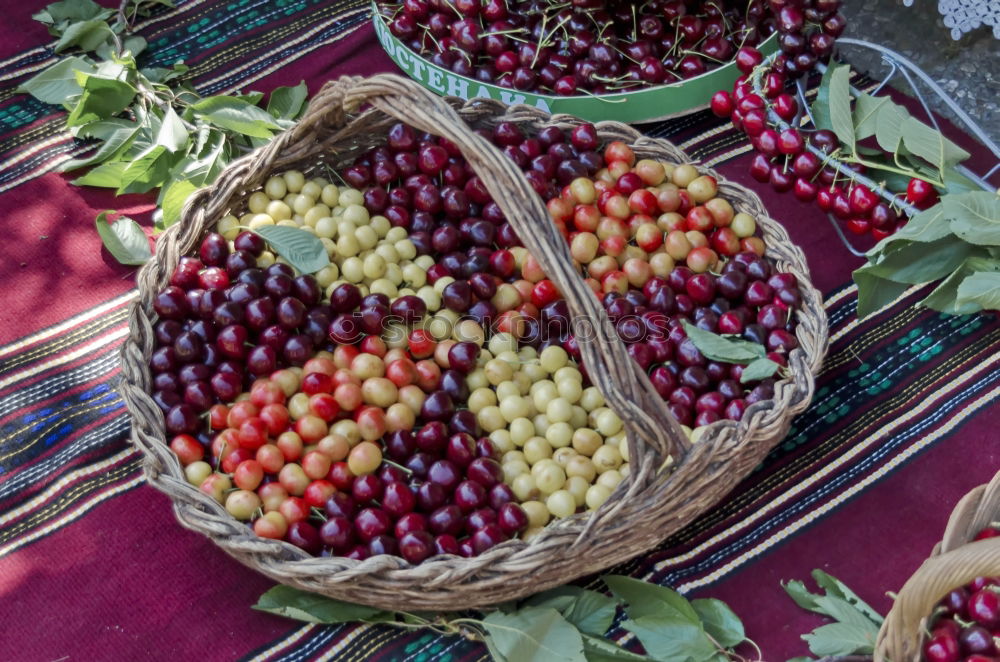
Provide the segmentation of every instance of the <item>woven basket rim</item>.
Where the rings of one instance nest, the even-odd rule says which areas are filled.
[[[180,463],[167,446],[160,412],[148,395],[151,320],[155,318],[149,304],[152,293],[166,281],[178,255],[187,252],[212,219],[207,219],[206,207],[221,208],[220,198],[233,199],[246,193],[270,173],[288,167],[272,160],[266,173],[255,173],[251,170],[278,151],[275,143],[287,148],[295,133],[291,129],[270,145],[231,163],[213,185],[195,193],[185,208],[181,222],[165,231],[152,261],[141,270],[139,299],[129,307],[129,335],[122,350],[124,376],[121,388],[132,422],[132,441],[144,453],[144,469],[149,483],[170,496],[180,524],[206,535],[242,562],[280,581],[330,594],[378,575],[394,583],[421,582],[429,593],[441,587],[428,580],[437,570],[460,577],[455,592],[463,593],[462,582],[473,578],[492,587],[502,585],[506,573],[519,568],[527,549],[554,559],[576,554],[575,541],[597,517],[585,513],[551,523],[533,541],[508,541],[478,557],[436,556],[414,567],[399,557],[378,556],[358,562],[340,557],[315,558],[286,542],[255,538],[234,540],[231,523],[236,523],[219,504],[186,482]],[[803,252],[791,242],[783,228],[767,215],[760,198],[743,186],[725,180],[715,170],[695,165],[701,173],[716,176],[721,194],[736,197],[763,212],[756,214],[759,228],[768,235],[768,255],[784,270],[791,270],[799,278],[803,301],[797,332],[801,346],[790,354],[789,367],[793,375],[775,383],[775,398],[750,406],[741,421],[721,421],[712,425],[675,465],[671,474],[650,477],[643,493],[651,491],[660,496],[684,487],[691,500],[697,498],[685,471],[696,464],[724,474],[724,467],[751,460],[751,469],[783,436],[793,416],[807,407],[813,393],[813,375],[818,371],[828,344],[826,320],[821,297],[811,283]],[[522,106],[505,107],[498,101],[475,99],[465,102],[453,98],[446,102],[466,118],[511,121],[529,126],[571,124],[582,122],[566,115],[547,116],[533,108]],[[595,124],[602,139],[626,137],[639,156],[655,153],[677,158],[677,163],[693,163],[689,157],[666,140],[646,137],[630,127],[616,122],[600,122]],[[362,82],[368,85],[386,85],[423,98],[431,95],[407,79],[385,75]],[[339,86],[338,96],[362,83],[354,78],[328,84],[309,107],[312,113],[315,105],[328,100],[327,90]],[[378,111],[370,109],[342,120],[357,122]],[[554,584],[541,578],[527,594]],[[629,551],[629,557],[642,553],[650,546],[648,542]],[[306,158],[315,158],[315,145],[306,147]],[[505,555],[502,559],[490,555],[497,549]],[[660,541],[678,527],[656,536]],[[609,503],[627,489],[618,488]],[[573,578],[562,576],[555,583],[565,583]],[[378,600],[366,601],[377,606],[387,604]],[[366,603],[364,595],[351,598]],[[578,576],[594,570],[584,567]]]
[[[977,533],[1000,517],[1000,471],[988,483],[975,487],[959,500],[949,517],[942,540],[936,544],[931,554],[904,584],[894,599],[893,604],[879,631],[874,658],[875,662],[890,660],[894,662],[921,662],[921,655],[928,631],[929,619],[935,606],[949,591],[969,583],[973,578],[1000,575],[1000,536],[976,541]]]

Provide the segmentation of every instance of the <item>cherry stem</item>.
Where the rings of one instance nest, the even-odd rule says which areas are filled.
[[[383,457],[383,462],[404,472],[408,476],[412,476],[414,471],[410,469],[393,461],[387,459]]]

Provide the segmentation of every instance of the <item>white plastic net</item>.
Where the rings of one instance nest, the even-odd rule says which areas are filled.
[[[991,26],[995,38],[1000,39],[1000,0],[938,0],[938,11],[942,15],[944,24],[951,29],[952,39],[959,40],[963,35],[984,25]],[[905,6],[912,6],[915,0],[904,0]]]

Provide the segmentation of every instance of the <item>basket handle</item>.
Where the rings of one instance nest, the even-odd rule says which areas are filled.
[[[970,542],[976,535],[1000,514],[1000,472],[987,484],[973,489],[960,500],[950,515],[943,539],[936,547],[934,555],[923,563],[900,590],[879,632],[875,653],[875,662],[890,660],[894,662],[919,661],[927,618],[940,600],[950,591],[969,582],[976,577],[997,575],[1000,568],[1000,537]]]
[[[590,377],[631,434],[630,445],[638,438],[663,457],[674,453],[679,462],[691,444],[643,371],[630,357],[605,312],[574,266],[567,244],[551,221],[547,208],[516,166],[489,142],[471,130],[446,101],[410,80],[396,75],[380,74],[366,79],[346,77],[327,83],[311,102],[305,114],[294,128],[285,132],[264,149],[280,153],[285,144],[337,131],[345,126],[349,113],[365,104],[420,129],[443,137],[460,146],[464,157],[480,177],[514,229],[566,300],[572,317],[571,324]]]

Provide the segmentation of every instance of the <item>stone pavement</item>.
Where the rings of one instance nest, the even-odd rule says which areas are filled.
[[[845,0],[842,11],[848,20],[848,27],[844,36],[870,41],[897,51],[918,65],[947,92],[960,107],[972,117],[995,142],[1000,143],[1000,41],[995,39],[990,27],[981,27],[957,41],[952,40],[950,29],[944,26],[934,0],[916,0],[912,7],[904,7],[901,0]],[[843,48],[843,56],[857,68],[876,76],[889,70],[881,63],[879,53],[851,46]],[[949,117],[948,112],[932,93],[926,96],[933,107]],[[908,92],[908,84],[897,75],[896,86]]]

